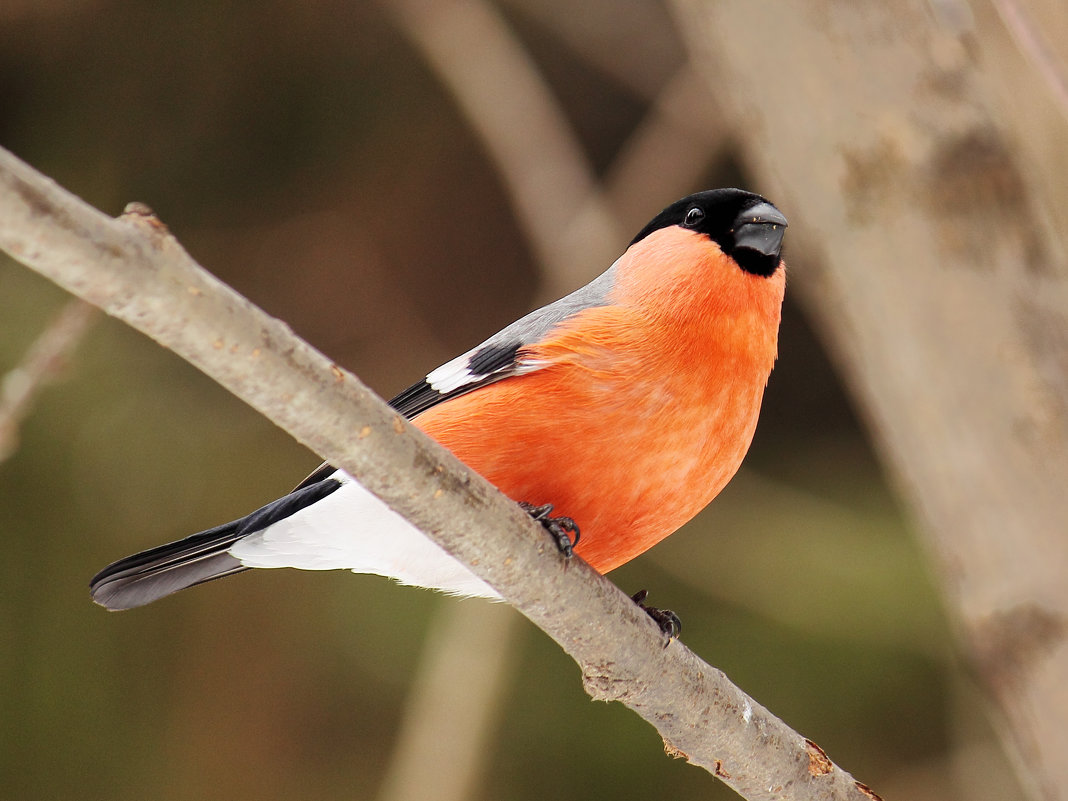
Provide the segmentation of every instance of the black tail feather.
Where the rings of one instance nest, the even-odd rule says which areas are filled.
[[[326,479],[305,486],[241,519],[190,536],[184,539],[129,556],[106,567],[90,580],[90,588],[93,601],[111,610],[122,610],[138,607],[188,587],[249,569],[227,552],[239,540],[286,518],[326,497],[342,485],[336,479]]]

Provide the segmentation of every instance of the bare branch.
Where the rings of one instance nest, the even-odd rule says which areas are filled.
[[[482,141],[508,189],[519,220],[543,268],[541,295],[556,298],[575,286],[577,272],[585,266],[609,263],[620,240],[611,211],[603,201],[595,178],[563,112],[523,48],[496,9],[481,0],[401,0],[383,3],[442,79]]]
[[[172,349],[319,454],[347,472],[494,587],[523,614],[553,638],[580,666],[587,691],[596,699],[622,701],[658,729],[672,751],[705,768],[750,799],[864,799],[858,785],[819,750],[676,641],[666,648],[657,626],[618,589],[580,560],[559,557],[539,526],[503,495],[400,417],[358,381],[193,262],[162,224],[136,203],[118,220],[106,217],[0,149],[0,247],[31,268]]]
[[[605,178],[605,192],[610,206],[616,213],[624,230],[639,230],[647,217],[650,197],[671,199],[700,188],[693,185],[710,161],[725,149],[733,132],[733,125],[719,110],[701,75],[687,62],[662,86],[646,116],[616,157]]]
[[[378,796],[378,801],[463,801],[474,796],[481,761],[492,751],[487,747],[508,671],[513,666],[510,645],[520,619],[499,604],[450,603],[437,609],[405,710],[399,737]]]
[[[621,3],[616,0],[586,0],[579,4],[571,0],[498,0],[498,4],[532,20],[592,66],[638,96],[650,101],[660,92],[661,87],[686,60],[684,52],[680,52],[678,36],[668,11],[655,0]]]
[[[80,300],[71,300],[60,312],[29,348],[23,360],[0,379],[0,463],[9,457],[17,449],[19,427],[32,408],[33,401],[44,385],[55,380],[63,371],[71,354],[81,341],[97,314],[95,307]]]

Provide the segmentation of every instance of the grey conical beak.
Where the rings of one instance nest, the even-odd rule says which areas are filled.
[[[738,216],[734,225],[734,240],[735,248],[746,248],[767,256],[779,257],[785,230],[788,225],[786,218],[777,208],[766,202],[762,202],[747,209]]]

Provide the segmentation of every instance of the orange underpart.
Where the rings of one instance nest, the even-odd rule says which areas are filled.
[[[516,501],[554,504],[554,515],[572,516],[583,532],[577,552],[602,573],[627,562],[679,528],[713,499],[737,470],[752,440],[767,379],[774,363],[785,277],[782,267],[770,279],[745,273],[707,238],[679,228],[668,228],[649,236],[617,262],[617,283],[609,305],[586,310],[554,329],[547,339],[523,350],[522,356],[546,364],[539,370],[503,380],[434,407],[416,418],[415,423]]]

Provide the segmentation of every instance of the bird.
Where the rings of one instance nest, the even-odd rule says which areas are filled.
[[[629,561],[681,527],[710,502],[737,472],[754,436],[764,391],[776,359],[786,269],[781,253],[787,219],[768,199],[748,191],[727,188],[696,192],[666,207],[641,229],[620,257],[591,283],[523,317],[436,369],[392,399],[390,405],[542,522],[566,557],[574,551],[602,575]],[[344,472],[325,463],[285,496],[241,518],[114,562],[90,579],[92,600],[113,611],[139,607],[190,586],[255,568],[340,569],[387,576],[403,584],[430,588],[453,595],[499,599],[499,593]],[[633,596],[643,609],[644,591]]]

